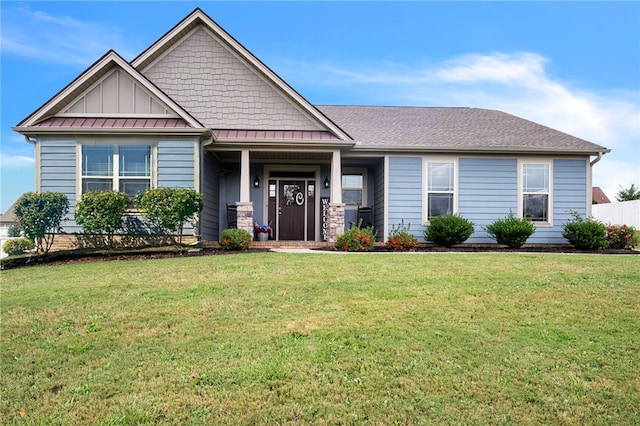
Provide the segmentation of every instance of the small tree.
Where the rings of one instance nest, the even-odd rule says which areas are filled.
[[[616,200],[619,202],[636,200],[640,200],[640,187],[636,187],[632,183],[631,186],[626,189],[619,185],[619,190],[616,196]]]
[[[13,224],[8,227],[7,233],[8,237],[20,237],[22,233],[22,230],[18,224]]]
[[[110,191],[96,191],[83,194],[76,206],[75,217],[76,222],[83,228],[85,232],[93,234],[102,234],[106,235],[106,243],[109,247],[113,247],[113,237],[116,232],[122,228],[122,218],[129,203],[129,197],[125,193]]]
[[[156,189],[151,189],[139,194],[135,197],[135,204],[140,210],[142,215],[159,227],[167,234],[173,234],[178,236],[178,244],[182,244],[182,235],[185,222],[191,222],[195,226],[197,222],[198,216],[203,206],[203,196],[194,190],[183,188],[158,188]]]
[[[55,233],[61,231],[60,223],[68,211],[68,198],[64,194],[57,192],[46,192],[38,193],[30,192],[23,195],[16,204],[15,213],[17,219],[27,238],[34,242],[38,253],[47,253],[53,244]]]

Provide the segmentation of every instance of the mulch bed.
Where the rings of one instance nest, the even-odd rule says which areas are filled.
[[[161,247],[136,250],[107,251],[101,250],[96,251],[82,250],[54,252],[39,256],[19,256],[2,259],[0,269],[10,269],[40,265],[54,265],[121,260],[136,260],[225,255],[262,252],[268,252],[270,248],[251,248],[245,251],[228,251],[217,248],[197,248],[177,249],[173,247]],[[508,252],[531,253],[567,253],[590,254],[627,255],[640,255],[640,251],[628,249],[579,250],[569,246],[547,246],[525,247],[518,249],[514,249],[498,246],[460,246],[447,248],[430,245],[420,245],[416,251],[421,252],[449,252],[470,253],[489,252],[504,253]],[[383,246],[377,246],[372,252],[393,252]],[[332,252],[333,248],[327,247],[315,248],[313,250]]]

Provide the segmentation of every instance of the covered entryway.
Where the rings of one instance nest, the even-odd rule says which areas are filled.
[[[317,214],[316,209],[316,197],[320,194],[316,194],[316,178],[314,172],[286,172],[272,171],[270,174],[268,192],[268,222],[273,230],[273,237],[278,240],[315,241],[319,224],[316,220]]]

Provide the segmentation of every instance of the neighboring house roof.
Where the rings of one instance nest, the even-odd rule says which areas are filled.
[[[611,203],[610,199],[607,196],[602,190],[600,187],[592,187],[592,200],[598,203],[598,204],[602,204]]]
[[[18,201],[21,197],[19,197],[14,202],[7,210],[4,214],[0,214],[0,223],[9,224],[16,223],[17,219],[15,215],[15,208]]]
[[[550,128],[500,111],[475,108],[442,107],[362,106],[316,106],[324,113],[346,130],[357,142],[354,149],[371,150],[423,150],[449,152],[456,151],[492,152],[499,151],[511,151],[541,153],[569,153],[592,154],[611,151],[606,148]]]

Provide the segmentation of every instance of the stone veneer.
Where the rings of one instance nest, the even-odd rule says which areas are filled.
[[[253,202],[236,202],[237,208],[237,228],[247,230],[253,237],[254,233],[254,229],[253,206]]]
[[[345,221],[345,204],[341,203],[329,203],[328,220],[328,232],[327,241],[332,245],[336,243],[338,236],[344,233]]]

